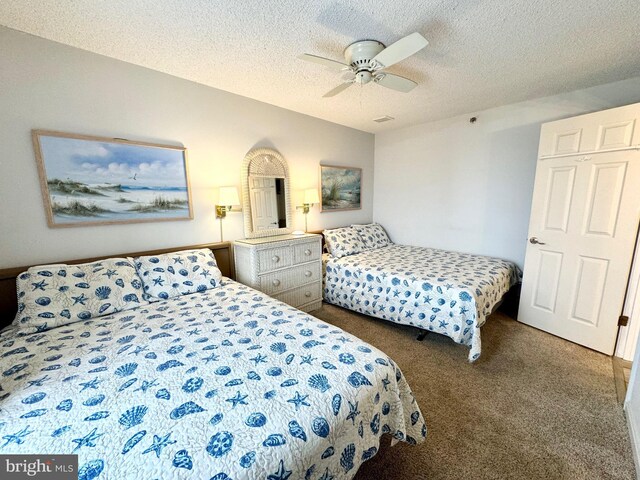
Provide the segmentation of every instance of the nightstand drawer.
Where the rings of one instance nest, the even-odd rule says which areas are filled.
[[[273,295],[278,299],[292,306],[296,307],[318,300],[322,298],[322,282],[316,282],[316,283],[303,286],[279,295]]]
[[[312,242],[307,242],[296,245],[293,246],[293,254],[294,264],[297,264],[319,259],[321,258],[321,243],[318,241],[314,241]]]
[[[292,265],[292,248],[288,246],[279,247],[258,250],[258,270],[260,273],[267,272]]]
[[[268,294],[276,294],[288,290],[297,286],[321,280],[321,264],[315,263],[297,266],[260,276],[260,290]]]

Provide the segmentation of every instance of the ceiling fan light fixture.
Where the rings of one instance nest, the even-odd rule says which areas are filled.
[[[370,71],[361,71],[357,73],[356,72],[355,81],[355,82],[361,85],[362,85],[369,83],[372,79],[373,77]]]

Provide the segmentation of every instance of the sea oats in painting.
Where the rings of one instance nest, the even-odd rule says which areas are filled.
[[[112,223],[188,219],[192,218],[187,172],[186,149],[182,148],[122,140],[45,131],[34,131],[33,136],[48,220],[51,227]]]
[[[361,193],[362,171],[360,168],[343,167],[327,166],[323,165],[320,167],[321,193],[321,212],[332,211],[349,210],[361,208]]]

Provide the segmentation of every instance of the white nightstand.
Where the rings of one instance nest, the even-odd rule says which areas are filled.
[[[287,235],[234,241],[234,251],[237,280],[299,309],[307,312],[320,308],[322,303],[322,281],[321,236],[316,234],[306,234],[302,235]]]

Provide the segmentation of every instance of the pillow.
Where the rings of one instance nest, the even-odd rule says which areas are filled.
[[[333,257],[338,258],[349,255],[359,253],[365,249],[364,245],[356,230],[352,227],[344,227],[342,228],[328,230],[324,230],[323,233],[325,240],[325,244],[329,252]]]
[[[371,223],[373,224],[361,225],[351,225],[358,232],[366,250],[370,250],[384,247],[392,243],[383,227],[377,223]]]
[[[57,326],[107,315],[139,306],[146,303],[142,299],[143,295],[142,284],[134,266],[129,260],[122,258],[113,258],[90,263],[75,265],[58,264],[32,267],[17,277],[18,313],[13,323],[25,327],[32,327],[34,332],[46,330]]]
[[[222,274],[218,267],[213,253],[208,249],[198,249],[171,253],[159,255],[138,257],[133,260],[144,285],[145,298],[151,301],[158,301],[182,295],[205,291],[220,285]]]

